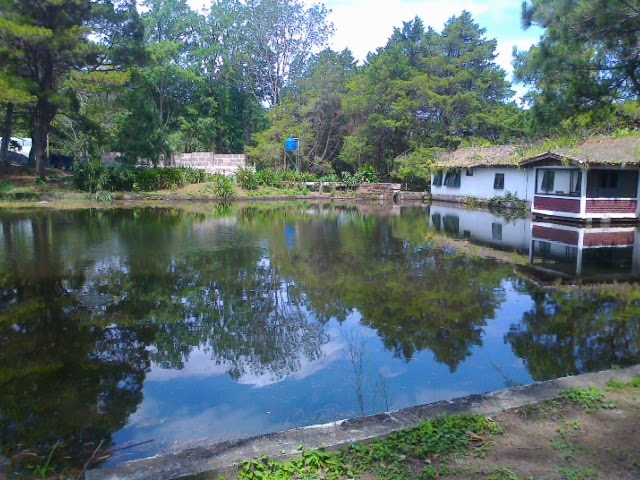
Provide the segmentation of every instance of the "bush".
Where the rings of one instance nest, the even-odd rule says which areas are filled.
[[[270,168],[260,170],[256,172],[256,177],[259,185],[264,186],[273,187],[278,186],[281,180],[278,172]]]
[[[100,191],[135,191],[139,192],[178,188],[187,184],[202,183],[216,178],[215,176],[200,170],[181,168],[153,168],[120,166],[116,167],[107,167],[99,162],[91,162],[77,165],[74,171],[74,185],[80,190],[94,193]]]
[[[222,198],[225,202],[229,200],[234,195],[235,191],[235,185],[232,179],[223,175],[219,175],[214,182],[214,193],[218,196]]]
[[[257,175],[255,171],[249,168],[241,168],[237,170],[235,176],[236,180],[241,187],[245,190],[254,190],[258,188],[259,184],[259,180]]]
[[[368,164],[360,168],[356,175],[358,177],[359,183],[378,183],[381,181],[381,177],[373,165]]]

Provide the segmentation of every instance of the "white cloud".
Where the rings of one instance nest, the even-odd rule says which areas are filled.
[[[383,47],[392,33],[394,27],[401,27],[402,23],[411,20],[417,16],[421,18],[426,25],[440,31],[447,19],[454,15],[458,15],[464,10],[469,11],[474,17],[489,10],[489,4],[472,0],[454,1],[440,0],[417,2],[404,1],[396,2],[390,2],[386,0],[340,0],[333,2],[328,2],[332,11],[330,19],[336,27],[336,31],[331,43],[332,48],[339,50],[349,48],[357,59],[363,61],[368,53],[374,51],[379,47]]]

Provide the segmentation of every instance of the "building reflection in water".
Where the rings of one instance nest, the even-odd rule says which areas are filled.
[[[453,237],[468,240],[473,243],[501,250],[510,250],[529,254],[529,267],[523,270],[530,274],[538,275],[546,279],[560,278],[593,281],[632,280],[640,275],[640,230],[635,226],[586,226],[559,224],[527,218],[511,218],[499,216],[487,211],[471,210],[450,205],[433,204],[430,210],[430,224],[432,228]]]

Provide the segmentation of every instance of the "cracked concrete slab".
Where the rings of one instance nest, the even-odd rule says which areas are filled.
[[[633,367],[579,375],[478,395],[412,407],[406,409],[354,419],[343,420],[325,424],[299,428],[292,430],[213,444],[123,464],[114,468],[90,470],[86,475],[87,480],[165,480],[182,478],[200,473],[222,471],[245,460],[266,455],[276,459],[297,455],[300,444],[312,450],[320,447],[335,448],[351,443],[385,436],[401,429],[414,426],[426,420],[443,415],[470,413],[489,415],[506,410],[557,398],[562,389],[593,386],[603,388],[612,377],[627,382],[640,375],[640,365]]]

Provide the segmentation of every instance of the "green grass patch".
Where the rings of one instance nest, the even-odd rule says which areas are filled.
[[[606,401],[604,393],[603,391],[595,387],[590,387],[586,388],[575,388],[563,390],[559,393],[561,398],[570,403],[576,404],[581,406],[588,412],[600,409],[607,409],[616,408],[615,403]]]
[[[607,384],[607,390],[612,391],[619,391],[633,389],[640,389],[640,377],[634,377],[630,382],[626,383],[620,380],[616,379],[611,379]]]
[[[278,187],[271,187],[268,186],[264,187],[260,187],[256,190],[247,191],[246,194],[250,197],[302,197],[310,195],[310,190],[305,187],[298,187],[298,186],[286,188]]]
[[[241,480],[257,480],[261,479],[284,480],[306,478],[337,479],[354,478],[363,473],[370,472],[380,479],[408,478],[417,476],[421,478],[436,478],[447,472],[447,461],[450,456],[456,454],[467,455],[475,451],[483,449],[488,436],[502,433],[500,428],[491,420],[485,417],[476,415],[453,415],[423,423],[419,426],[394,433],[383,439],[375,440],[369,443],[355,443],[337,452],[315,451],[303,450],[300,457],[287,462],[277,462],[267,457],[242,463],[237,477]]]
[[[599,477],[596,471],[590,468],[584,469],[568,467],[563,467],[558,470],[563,480],[586,480]]]

